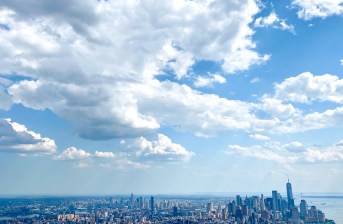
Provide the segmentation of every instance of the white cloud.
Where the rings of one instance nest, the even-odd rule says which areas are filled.
[[[93,153],[73,147],[68,148],[52,158],[56,160],[65,160],[78,161],[78,163],[74,164],[75,167],[84,168],[85,163],[89,167],[98,165],[105,168],[126,169],[130,168],[137,169],[145,169],[162,162],[171,162],[175,163],[188,161],[195,154],[187,150],[182,146],[172,142],[170,138],[162,134],[158,134],[155,140],[150,141],[143,137],[132,140],[127,144],[122,145],[122,149],[116,152],[96,151]]]
[[[305,153],[305,157],[304,159],[309,162],[332,162],[343,161],[343,147],[341,146],[336,146],[334,147],[330,147],[326,149],[323,150],[314,148],[315,149],[308,149]]]
[[[261,140],[265,141],[270,140],[270,137],[259,134],[252,134],[248,136],[256,140]]]
[[[162,134],[158,134],[156,140],[148,141],[145,137],[141,137],[128,147],[134,150],[135,155],[140,159],[150,161],[169,161],[173,162],[188,161],[194,154],[193,152],[189,152],[182,146],[178,144],[172,142],[170,138]]]
[[[250,83],[253,83],[251,84],[259,82],[261,80],[257,77],[253,78],[251,81],[250,79]]]
[[[300,115],[300,111],[291,104],[286,104],[281,101],[282,100],[276,99],[267,95],[265,95],[259,100],[261,101],[259,105],[260,109],[271,115],[273,117],[275,117],[279,119],[284,119],[289,118],[293,116],[298,116]]]
[[[69,147],[58,155],[54,156],[54,159],[59,160],[81,160],[89,158],[92,156],[91,154],[82,149],[78,149],[74,147]]]
[[[298,160],[298,157],[295,155],[293,155],[285,150],[282,146],[280,148],[280,143],[274,143],[270,145],[271,144],[267,143],[264,145],[255,145],[247,147],[240,146],[238,145],[229,145],[228,147],[228,151],[226,151],[226,154],[230,155],[234,155],[254,158],[259,159],[272,161],[280,163],[290,163],[294,162]],[[277,147],[274,146],[276,145]]]
[[[47,138],[42,138],[40,134],[34,132],[27,129],[24,125],[11,121],[11,119],[0,119],[0,152],[11,152],[23,154],[53,154],[56,150],[56,146],[54,140]]]
[[[295,30],[293,25],[288,25],[284,19],[280,19],[276,13],[275,12],[271,12],[270,15],[269,15],[265,17],[260,17],[255,20],[254,25],[254,26],[259,28],[266,27],[266,28],[270,27],[276,29],[286,30],[291,32],[291,33],[295,34]]]
[[[256,27],[268,27],[273,25],[278,22],[279,22],[279,19],[276,13],[275,12],[271,12],[269,16],[265,17],[260,17],[255,20],[254,25]]]
[[[281,83],[275,86],[275,97],[284,101],[287,101],[303,103],[310,103],[316,100],[325,101],[329,101],[342,104],[343,102],[343,80],[336,76],[328,74],[316,76],[308,72],[306,72],[297,76],[288,78]]]
[[[297,13],[299,18],[301,18],[305,20],[309,20],[315,18],[325,18],[329,16],[335,15],[339,15],[343,13],[343,0],[294,0],[291,5],[299,9]]]
[[[343,59],[341,60],[340,61],[341,65],[343,65]]]
[[[75,124],[77,131],[81,137],[92,139],[104,139],[126,137],[136,137],[153,133],[163,125],[167,125],[181,129],[194,131],[198,135],[208,136],[216,132],[215,124],[220,123],[218,130],[246,127],[249,121],[236,121],[234,111],[244,104],[237,101],[232,101],[194,91],[186,86],[166,81],[162,82],[155,78],[168,70],[173,70],[177,79],[187,76],[195,62],[206,60],[221,64],[224,72],[232,73],[248,69],[253,65],[267,61],[270,55],[262,55],[255,51],[255,44],[252,39],[253,31],[250,25],[259,9],[255,1],[251,0],[238,1],[186,1],[182,0],[162,1],[120,1],[91,1],[81,5],[78,1],[47,3],[38,3],[34,1],[26,1],[31,7],[25,7],[21,1],[2,2],[0,23],[9,25],[10,29],[0,35],[0,57],[0,72],[6,74],[23,74],[30,79],[17,82],[7,90],[15,103],[38,110],[49,109],[61,117],[69,120]],[[180,109],[175,107],[168,111],[169,105],[182,106],[184,118],[175,111]],[[224,77],[214,76],[212,82],[224,82]],[[227,109],[217,104],[223,101],[232,107]],[[190,116],[194,116],[194,121],[179,122]],[[187,102],[183,99],[198,98],[198,102]],[[148,109],[153,101],[157,102],[153,111]],[[220,106],[219,112],[210,110]],[[210,109],[203,107],[212,104]],[[210,99],[215,101],[207,104]],[[249,109],[243,109],[243,114]]]
[[[82,7],[78,7],[79,1],[71,1],[66,4],[58,3],[42,3],[32,2],[36,7],[23,7],[21,2],[14,1],[3,3],[0,22],[9,26],[10,30],[1,30],[0,62],[0,72],[9,74],[16,73],[28,76],[28,80],[19,81],[0,91],[0,96],[16,103],[38,110],[49,109],[59,116],[74,123],[78,134],[82,137],[90,139],[104,139],[146,136],[157,133],[159,128],[166,126],[206,137],[215,135],[218,131],[243,130],[277,133],[290,133],[335,126],[342,116],[340,107],[320,113],[305,113],[287,101],[300,101],[295,94],[309,96],[307,92],[294,91],[294,99],[286,94],[284,98],[280,86],[285,83],[277,84],[275,96],[264,95],[259,102],[253,103],[226,99],[213,94],[205,94],[186,85],[170,81],[160,81],[156,78],[169,69],[175,72],[176,80],[188,75],[194,64],[200,60],[209,60],[216,63],[223,62],[222,67],[228,73],[248,69],[251,65],[261,63],[268,59],[269,55],[261,55],[255,51],[255,44],[252,40],[253,31],[249,25],[258,10],[256,2],[249,0],[243,2],[223,1],[185,1],[181,0],[161,1],[141,7],[142,1],[131,2],[121,0],[117,1],[88,2]],[[315,98],[341,102],[340,93],[323,93],[321,89],[318,94],[310,97],[309,102]],[[204,79],[202,86],[217,82],[224,82],[224,77],[213,76],[211,81]],[[9,108],[10,102],[6,104],[4,99],[0,104],[1,108]],[[335,88],[339,89],[341,84],[337,81]],[[63,18],[61,12],[70,12]],[[49,4],[55,4],[59,7],[50,7]],[[64,10],[54,11],[60,7]]]
[[[145,163],[141,162],[133,161],[126,158],[119,158],[106,163],[101,163],[100,166],[104,168],[110,168],[122,170],[134,169],[138,169],[138,170],[151,168],[150,164]]]
[[[114,158],[115,156],[113,152],[102,152],[96,151],[94,155],[95,157],[102,158]]]
[[[209,77],[198,76],[194,83],[194,86],[197,87],[211,87],[216,83],[222,84],[226,82],[226,80],[223,76],[216,74],[209,74]]]
[[[282,144],[278,142],[266,142],[262,145],[254,145],[245,147],[237,145],[229,145],[228,150],[224,153],[231,155],[241,156],[273,161],[279,163],[293,163],[297,162],[301,163],[308,162],[312,163],[317,162],[332,162],[343,161],[343,146],[338,144],[328,147],[321,147],[305,146],[299,142],[293,142],[286,144]]]
[[[88,162],[80,161],[73,166],[76,168],[90,168],[91,166]]]

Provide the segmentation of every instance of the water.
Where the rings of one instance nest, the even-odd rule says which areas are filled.
[[[335,221],[335,223],[339,224],[343,224],[343,196],[342,194],[336,195],[338,194],[306,194],[308,195],[302,198],[302,199],[306,200],[307,204],[310,206],[314,205],[316,207],[324,212],[327,219],[331,219]]]

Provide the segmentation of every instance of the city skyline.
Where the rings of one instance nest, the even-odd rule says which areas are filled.
[[[296,192],[288,192],[289,200],[297,193],[315,192],[342,193],[343,179],[343,31],[343,0],[288,0],[284,1],[266,0],[198,0],[194,1],[182,0],[161,1],[149,0],[85,0],[35,1],[5,0],[0,3],[0,120],[0,195],[79,195],[142,194],[191,194],[199,192],[272,192],[275,188],[287,192],[284,185],[288,174]]]
[[[268,223],[300,224],[309,223],[338,223],[342,220],[339,215],[333,211],[326,208],[323,203],[318,205],[323,207],[333,216],[328,218],[325,213],[316,206],[311,199],[308,205],[305,199],[298,200],[295,206],[292,191],[292,186],[288,179],[286,185],[287,193],[287,197],[283,197],[277,190],[272,190],[272,197],[261,195],[244,196],[238,195],[234,197],[227,196],[223,197],[195,196],[182,197],[174,196],[148,196],[131,194],[126,196],[94,197],[73,197],[65,198],[61,197],[49,198],[0,198],[0,222],[9,223],[14,223],[18,221],[29,222],[38,222],[49,223],[53,222],[62,223],[66,222],[71,223],[145,223],[188,224],[229,223],[249,224]]]

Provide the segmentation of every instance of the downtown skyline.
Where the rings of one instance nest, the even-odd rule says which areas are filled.
[[[298,190],[292,194],[303,192],[342,192],[343,172],[343,40],[343,1],[318,0],[260,1],[254,0],[234,1],[206,0],[192,1],[180,0],[164,1],[142,0],[94,1],[33,1],[5,0],[0,3],[0,139],[0,195],[85,195],[128,194],[135,192],[142,194],[192,194],[202,192],[270,192],[274,189],[283,189],[288,174]]]

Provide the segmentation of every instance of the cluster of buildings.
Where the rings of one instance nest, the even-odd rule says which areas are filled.
[[[207,213],[214,218],[226,220],[230,223],[286,223],[290,224],[313,223],[330,223],[331,221],[325,219],[325,214],[314,206],[308,207],[306,200],[301,200],[299,207],[296,206],[293,195],[291,182],[286,183],[287,197],[283,198],[277,191],[272,191],[271,197],[266,197],[262,194],[259,196],[253,196],[249,197],[247,196],[243,199],[240,195],[236,195],[236,199],[231,201],[226,205],[219,205],[215,208],[213,202],[208,202],[206,209]]]
[[[234,197],[198,196],[135,196],[132,194],[125,197],[121,196],[111,197],[87,197],[53,198],[23,199],[0,199],[0,224],[15,223],[80,223],[85,224],[108,223],[156,223],[185,224],[218,223],[247,224],[274,223],[301,224],[299,223],[335,223],[326,219],[325,214],[314,206],[308,206],[305,200],[301,200],[299,206],[296,205],[293,195],[291,182],[286,183],[287,196],[283,197],[276,191],[272,191],[271,195],[266,197],[262,194],[258,196],[249,196],[241,197],[239,194]]]

